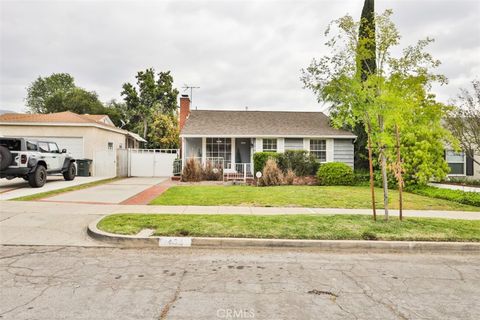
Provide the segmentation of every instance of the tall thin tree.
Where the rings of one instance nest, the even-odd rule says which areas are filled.
[[[375,19],[374,0],[365,0],[362,11],[359,32],[359,45],[357,57],[357,76],[359,76],[363,82],[367,80],[369,76],[375,74],[377,70],[376,59]],[[374,220],[376,220],[376,210],[374,184],[373,160],[372,149],[372,126],[367,114],[364,125],[367,127],[367,142],[369,166],[371,195],[372,199],[372,207]]]

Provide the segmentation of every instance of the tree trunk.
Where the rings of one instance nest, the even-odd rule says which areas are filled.
[[[388,207],[388,182],[387,169],[387,165],[385,153],[385,147],[382,142],[380,152],[381,163],[382,179],[383,185],[384,201],[385,221],[388,221],[389,216]],[[383,118],[382,116],[379,116],[379,124],[380,130],[382,133],[384,129]]]
[[[396,124],[395,127],[396,140],[397,156],[397,177],[399,189],[399,219],[402,220],[403,218],[403,179],[402,175],[403,171],[401,160],[400,147],[400,136],[399,132],[398,127]]]
[[[372,153],[371,132],[371,127],[369,123],[368,126],[368,155],[369,163],[370,181],[370,185],[372,202],[373,218],[375,222],[376,220],[376,208],[375,199],[374,182],[373,161]]]
[[[147,139],[147,132],[148,126],[147,119],[145,116],[143,119],[143,137],[146,141]]]

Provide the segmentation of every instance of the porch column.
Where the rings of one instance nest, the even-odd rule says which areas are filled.
[[[236,138],[231,138],[231,168],[234,169],[235,169],[236,165],[235,167],[236,160],[235,158],[236,152]]]
[[[205,165],[206,163],[206,155],[207,151],[206,146],[206,137],[202,137],[202,144],[201,161],[202,165]]]
[[[181,151],[180,149],[181,154],[182,166],[182,170],[183,170],[185,163],[186,155],[186,151],[187,147],[186,144],[186,140],[183,136],[181,139]]]

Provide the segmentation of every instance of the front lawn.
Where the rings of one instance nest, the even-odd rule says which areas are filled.
[[[177,186],[169,189],[150,203],[154,205],[189,205],[212,206],[222,205],[249,206],[294,207],[341,208],[371,208],[371,194],[368,186],[289,186],[267,187],[237,186]],[[404,193],[404,209],[429,210],[479,211],[480,207],[476,207],[446,200],[408,193]],[[398,192],[390,189],[390,208],[398,209]],[[383,194],[382,189],[376,189],[376,202],[378,208],[382,208]]]
[[[146,228],[155,230],[155,235],[160,236],[224,237],[249,238],[294,239],[319,239],[342,240],[352,239],[381,240],[430,241],[480,241],[480,221],[475,220],[471,221],[430,218],[406,218],[402,222],[393,217],[389,222],[380,221],[374,222],[370,216],[362,215],[268,215],[264,216],[254,215],[184,215],[162,214],[114,214],[106,217],[99,222],[98,228],[108,232],[127,235],[133,235]]]

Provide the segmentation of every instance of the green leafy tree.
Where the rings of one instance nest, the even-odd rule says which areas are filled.
[[[168,149],[177,149],[179,146],[179,132],[178,119],[175,115],[169,114],[165,114],[158,112],[153,113],[152,121],[148,135],[148,139],[149,143],[153,148]]]
[[[49,110],[54,104],[49,100],[53,99],[63,101],[62,97],[75,88],[74,79],[69,73],[55,73],[47,77],[39,77],[27,87],[26,105],[30,112],[37,113],[45,113],[56,112]]]
[[[137,82],[136,86],[130,83],[124,83],[122,93],[126,106],[127,113],[129,116],[128,123],[130,123],[133,130],[137,132],[147,140],[149,128],[152,122],[153,115],[157,113],[173,116],[176,112],[177,108],[177,102],[178,90],[173,87],[173,79],[169,71],[156,74],[154,69],[152,68],[143,71],[139,71],[136,76]]]
[[[425,110],[439,105],[431,94],[426,93],[434,80],[443,83],[446,79],[442,76],[433,74],[429,71],[440,63],[423,50],[432,40],[421,40],[415,46],[407,47],[399,58],[392,58],[391,50],[399,44],[400,35],[391,19],[392,11],[387,9],[383,14],[375,16],[376,70],[372,74],[359,72],[358,65],[372,57],[372,53],[369,49],[373,41],[373,37],[358,37],[357,32],[361,25],[348,15],[332,22],[326,33],[330,38],[327,43],[332,53],[312,61],[311,65],[303,71],[302,79],[305,85],[316,93],[319,100],[331,103],[333,125],[340,127],[347,123],[352,127],[358,123],[363,123],[368,136],[372,139],[373,149],[380,158],[384,188],[385,218],[388,219],[388,188],[386,176],[388,165],[389,149],[395,149],[395,139],[392,135],[403,123],[391,119],[394,114],[421,114]],[[440,126],[439,117],[433,117],[429,124],[423,117],[421,121],[410,120],[415,124],[414,134],[417,139],[430,130],[429,141],[424,141],[419,145],[412,145],[410,151],[403,154],[403,162],[413,163],[422,146],[431,150],[442,143],[446,132],[437,130]],[[443,171],[436,162],[430,163],[424,161],[424,166],[417,168],[417,177],[427,177],[437,170]],[[415,97],[404,111],[398,104],[406,94]],[[411,80],[415,85],[405,85]],[[437,108],[441,117],[443,109]],[[401,147],[405,140],[400,140]]]
[[[87,91],[81,88],[76,87],[66,92],[58,92],[48,99],[45,104],[45,109],[48,113],[55,112],[71,111],[80,114],[102,114],[104,111],[104,105],[100,101],[96,93]]]

